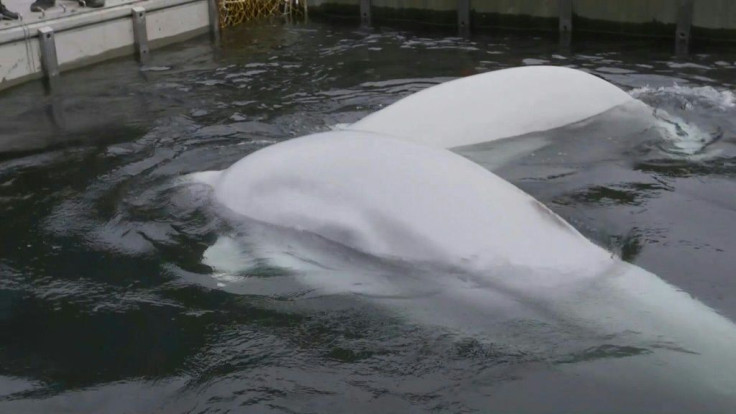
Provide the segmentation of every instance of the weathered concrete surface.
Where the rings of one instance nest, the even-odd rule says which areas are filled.
[[[9,9],[23,13],[24,19],[20,21],[8,21],[0,25],[0,90],[30,79],[42,77],[41,56],[38,38],[38,29],[47,26],[54,30],[57,57],[60,68],[66,70],[121,55],[133,55],[134,47],[133,28],[131,13],[132,7],[141,6],[146,9],[146,24],[149,46],[154,47],[195,36],[209,30],[209,16],[206,0],[150,0],[146,1],[108,0],[106,7],[97,9],[81,8],[77,2],[57,1],[57,6],[42,13],[30,13],[30,1],[14,0],[3,0]]]
[[[30,5],[35,0],[3,0],[3,4],[10,10],[20,14],[23,20],[19,21],[3,21],[0,24],[0,30],[15,26],[28,25],[35,23],[54,20],[55,19],[89,13],[99,12],[101,9],[88,8],[80,6],[77,0],[57,0],[55,6],[43,12],[30,12]],[[116,7],[121,5],[134,3],[141,0],[105,0],[105,8],[109,8]]]
[[[471,0],[471,7],[477,13],[494,13],[512,15],[526,15],[536,17],[558,17],[558,0],[505,0],[487,1]]]
[[[457,0],[372,0],[372,6],[381,8],[414,9],[426,10],[427,9],[439,11],[457,10]]]
[[[709,29],[736,29],[736,1],[732,0],[695,0],[694,5],[693,26]]]
[[[674,36],[679,6],[683,0],[572,0],[574,19],[573,30],[656,36]],[[471,0],[473,19],[479,26],[542,29],[557,29],[553,21],[559,17],[559,0]],[[693,27],[695,33],[703,34],[707,37],[736,40],[736,0],[694,0]],[[413,13],[412,21],[426,19],[425,23],[435,23],[437,19],[432,18],[427,12],[447,13],[457,10],[457,0],[372,0],[373,7],[381,11],[378,16],[388,17],[389,11],[393,10],[397,17],[405,20]],[[310,10],[317,15],[322,10],[338,11],[344,15],[352,12],[352,8],[357,8],[359,0],[310,0]]]
[[[679,0],[618,0],[614,1],[596,0],[573,0],[573,12],[579,17],[604,21],[622,23],[648,23],[654,21],[670,24],[675,24]]]

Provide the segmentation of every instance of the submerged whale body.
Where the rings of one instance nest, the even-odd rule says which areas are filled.
[[[348,130],[316,134],[279,143],[252,153],[225,170],[196,173],[193,178],[211,186],[215,201],[231,218],[256,223],[272,257],[285,252],[297,272],[302,265],[323,273],[323,277],[305,277],[303,282],[318,288],[341,283],[330,270],[341,266],[349,272],[352,266],[367,279],[342,284],[343,292],[371,293],[369,279],[378,277],[376,272],[363,272],[364,261],[336,258],[349,250],[380,261],[399,262],[401,271],[392,272],[390,267],[381,268],[380,293],[426,285],[440,288],[440,293],[421,299],[426,306],[408,313],[424,322],[463,329],[463,316],[474,313],[502,318],[517,312],[550,323],[564,332],[621,344],[637,351],[615,360],[590,358],[565,365],[559,369],[620,387],[633,387],[653,395],[669,395],[722,407],[736,407],[736,324],[647,271],[623,261],[584,238],[579,232],[532,197],[478,165],[441,147],[457,144],[430,139],[430,145],[415,144],[401,135],[407,131],[360,132],[360,121]],[[415,285],[405,285],[406,268],[419,267],[426,275]],[[230,254],[208,250],[204,256],[213,268],[236,270],[216,263]],[[547,121],[532,128],[551,126],[586,114],[580,112],[574,117],[549,116]],[[530,328],[523,340],[535,341],[547,334]],[[387,299],[377,301],[389,307],[408,305]],[[411,140],[425,142],[420,136]]]

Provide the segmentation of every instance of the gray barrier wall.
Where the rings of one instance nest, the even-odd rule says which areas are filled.
[[[210,0],[123,0],[119,1],[108,1],[108,7],[96,9],[85,9],[75,13],[52,14],[40,18],[17,21],[6,21],[0,29],[0,91],[31,79],[44,78],[49,89],[53,90],[59,84],[60,72],[118,56],[134,54],[144,64],[151,48],[187,39],[218,27],[210,17],[217,14],[210,11]]]
[[[498,0],[310,0],[310,10],[313,15],[321,15],[327,18],[363,18],[365,24],[369,21],[401,21],[433,25],[460,26],[466,17],[472,29],[477,30],[506,28],[515,29],[557,30],[577,32],[612,33],[635,36],[671,37],[687,44],[691,36],[698,39],[736,40],[736,0]]]

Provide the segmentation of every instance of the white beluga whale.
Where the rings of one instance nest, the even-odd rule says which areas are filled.
[[[607,123],[615,123],[618,136],[634,136],[646,130],[654,130],[669,154],[675,158],[696,156],[701,150],[720,137],[721,131],[708,133],[661,108],[655,109],[616,86],[601,78],[583,71],[566,67],[546,66],[530,66],[497,70],[457,79],[428,88],[408,96],[341,129],[376,133],[436,147],[456,150],[489,168],[498,167],[549,145],[550,139],[543,132],[576,124],[581,127],[605,113]],[[493,143],[492,152],[486,152],[478,144]],[[523,137],[523,139],[506,140],[512,137]]]
[[[478,335],[515,346],[552,343],[549,349],[563,347],[567,356],[555,369],[647,395],[665,395],[689,401],[701,401],[709,407],[736,407],[736,324],[644,269],[625,262],[583,237],[576,229],[532,197],[477,164],[444,148],[487,140],[490,135],[464,140],[460,126],[425,139],[408,129],[381,128],[381,122],[358,123],[344,130],[320,133],[279,143],[252,153],[225,170],[196,173],[191,179],[209,185],[218,211],[232,220],[247,223],[244,239],[251,253],[243,260],[238,240],[223,238],[204,253],[204,262],[217,271],[221,283],[238,282],[242,290],[279,291],[275,284],[255,278],[238,278],[257,259],[294,271],[306,288],[328,293],[356,294],[422,323]],[[546,113],[546,121],[533,124],[533,114],[515,114],[511,122],[530,120],[530,125],[506,128],[501,135],[526,133],[584,119],[628,99],[602,86],[605,103],[585,113],[583,105],[567,118],[566,113]],[[512,335],[502,335],[507,323],[521,319],[533,322]],[[471,125],[466,131],[494,130],[493,124]],[[549,338],[550,325],[562,339],[562,344]],[[582,353],[578,340],[597,351]],[[409,122],[419,122],[423,117],[417,114]],[[493,117],[499,125],[510,121]],[[564,68],[561,73],[564,78],[572,71]],[[484,120],[479,111],[473,122]],[[390,115],[391,106],[380,112]]]
[[[348,259],[336,270],[335,261],[322,261],[332,243],[382,259],[413,263],[428,271],[415,286],[443,288],[441,303],[502,319],[521,308],[527,317],[564,325],[567,330],[611,337],[643,352],[616,362],[630,375],[650,382],[638,384],[646,389],[673,387],[685,395],[689,392],[736,403],[736,325],[649,272],[620,260],[583,237],[570,225],[533,198],[479,166],[451,152],[366,133],[329,132],[283,142],[255,152],[222,172],[211,172],[201,177],[211,184],[216,202],[235,215],[273,226],[280,239],[270,237],[266,258],[284,256],[294,259],[286,264],[296,271],[316,265],[302,280],[315,288],[328,290],[333,283],[346,292],[388,294],[394,277],[396,290],[406,294],[407,284],[401,271],[387,276],[384,269],[376,286],[364,281],[373,274],[362,272],[358,279],[350,279]],[[432,306],[421,310],[429,324],[461,326],[462,320],[443,317],[454,309]],[[594,370],[595,362],[566,368],[609,380],[610,369]],[[314,247],[303,246],[315,236]],[[313,274],[324,267],[323,277]],[[428,277],[446,277],[435,282]],[[216,259],[216,251],[205,255]],[[218,267],[217,259],[208,264]],[[382,302],[392,306],[391,299]]]
[[[464,146],[553,129],[582,121],[626,103],[644,105],[616,86],[591,74],[571,68],[550,66],[531,66],[498,70],[462,78],[440,84],[411,95],[350,125],[349,130],[372,132],[442,148],[448,148]]]
[[[588,251],[571,251],[566,247],[580,235],[571,227],[529,196],[473,163],[448,153],[371,134],[351,132],[328,132],[292,140],[265,148],[245,158],[224,171],[213,182],[215,199],[223,206],[250,219],[314,233],[362,252],[382,257],[392,257],[415,261],[440,261],[448,264],[481,269],[500,262],[531,268],[555,268],[563,272],[575,273],[592,265]],[[517,215],[506,206],[517,199],[526,200],[516,205]],[[504,237],[489,237],[489,231]]]

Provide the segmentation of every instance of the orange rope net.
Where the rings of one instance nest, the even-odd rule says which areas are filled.
[[[289,20],[305,18],[307,14],[307,0],[219,0],[218,3],[220,26],[224,28],[241,24],[252,20],[276,17],[284,17]]]

